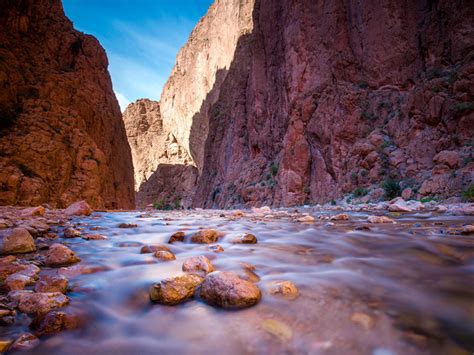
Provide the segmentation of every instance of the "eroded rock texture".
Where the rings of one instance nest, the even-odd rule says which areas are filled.
[[[188,147],[201,173],[193,205],[204,207],[226,207],[244,205],[293,205],[311,202],[325,202],[360,187],[377,186],[386,179],[401,181],[402,187],[410,186],[420,196],[454,196],[473,181],[472,138],[474,123],[474,3],[470,1],[421,1],[399,2],[288,0],[217,0],[192,34],[189,42],[179,54],[176,66],[163,94],[162,113],[165,123],[169,123],[179,142]]]
[[[190,156],[185,148],[177,142],[175,136],[164,128],[160,112],[160,106],[159,102],[146,99],[141,99],[129,105],[123,114],[127,135],[131,148],[135,174],[135,188],[138,208],[155,203],[160,207],[190,207],[197,180],[197,171]]]
[[[1,0],[0,17],[0,204],[35,205],[46,202],[58,207],[64,207],[77,200],[86,200],[95,208],[134,208],[133,171],[131,156],[119,107],[112,89],[111,81],[107,70],[108,62],[105,52],[95,38],[76,31],[65,15],[60,0]]]

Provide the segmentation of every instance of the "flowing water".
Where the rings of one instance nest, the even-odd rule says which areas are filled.
[[[70,307],[85,314],[86,322],[80,329],[47,337],[31,352],[49,354],[154,354],[163,353],[208,354],[296,353],[307,354],[470,354],[474,349],[474,240],[472,236],[451,235],[447,233],[450,228],[473,222],[474,218],[431,214],[405,214],[397,217],[397,223],[370,225],[371,230],[356,228],[366,224],[367,213],[349,213],[350,221],[298,223],[285,211],[276,212],[270,217],[257,216],[229,218],[233,213],[219,211],[167,212],[142,215],[138,212],[110,213],[95,213],[92,217],[73,220],[86,230],[107,235],[109,240],[87,241],[80,239],[60,239],[79,255],[90,273],[70,277]],[[217,270],[235,271],[257,282],[263,293],[262,302],[251,308],[235,311],[214,308],[196,299],[172,307],[149,303],[148,287],[164,278],[180,274],[183,261],[189,256],[206,255]],[[184,231],[189,236],[201,228],[213,228],[226,234],[218,243],[226,250],[221,253],[212,253],[204,244],[178,243],[168,246],[176,255],[176,261],[160,262],[151,254],[140,254],[141,244],[166,243],[173,232]],[[299,297],[293,301],[267,293],[268,283],[277,280],[290,280],[299,288]],[[245,231],[257,235],[258,245],[233,245],[229,240]],[[27,324],[20,323],[9,332],[27,331]],[[124,229],[118,228],[119,223],[136,223],[139,227]],[[253,272],[246,268],[247,263],[256,267]],[[306,210],[316,216],[325,212]]]

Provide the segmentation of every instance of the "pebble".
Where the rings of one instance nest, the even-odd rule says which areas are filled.
[[[82,235],[82,239],[87,240],[107,240],[108,238],[109,237],[99,234],[87,234],[83,236]]]
[[[373,328],[374,324],[374,319],[370,316],[364,313],[358,312],[355,313],[351,315],[351,321],[358,324],[364,328],[365,330],[369,330]]]
[[[129,228],[137,228],[138,226],[137,224],[129,223],[122,223],[117,226],[120,228],[124,228],[122,229]]]
[[[212,244],[208,245],[208,250],[211,251],[215,253],[219,253],[224,252],[224,248],[221,245],[217,244]]]
[[[273,295],[278,295],[290,300],[296,299],[298,297],[299,293],[298,289],[295,284],[290,281],[277,281],[275,282],[271,282],[269,285],[269,293]]]
[[[279,321],[272,319],[266,319],[262,321],[261,325],[264,330],[269,333],[273,335],[283,342],[286,342],[291,340],[293,336],[293,332],[291,328],[285,324]]]

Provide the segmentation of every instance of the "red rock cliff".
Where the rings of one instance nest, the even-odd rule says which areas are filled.
[[[0,16],[0,204],[34,205],[47,202],[60,207],[83,198],[96,208],[134,208],[133,173],[132,160],[119,107],[112,89],[111,81],[107,70],[108,62],[105,52],[95,38],[76,31],[65,15],[60,0],[1,0]]]
[[[204,153],[194,155],[202,167],[194,204],[203,207],[227,207],[243,205],[291,205],[328,201],[360,187],[377,188],[385,179],[400,182],[401,187],[411,187],[417,196],[455,196],[473,182],[472,135],[474,124],[474,1],[347,1],[281,0],[229,1],[217,0],[207,15],[196,28],[211,28],[198,39],[193,36],[178,58],[177,66],[163,94],[179,103],[191,95],[186,86],[199,73],[207,73],[206,80],[214,84],[196,106],[201,108],[198,115],[169,107],[164,118],[176,116],[190,128],[186,142],[204,145],[190,149]],[[227,32],[226,21],[220,21],[215,9],[233,6],[235,15],[246,16],[242,6],[251,3],[251,30],[244,26],[234,48],[216,47],[211,38]],[[232,61],[229,66],[207,65],[204,59],[218,50],[232,50]],[[196,59],[186,61],[183,53],[192,52],[195,58],[205,58],[196,66]]]

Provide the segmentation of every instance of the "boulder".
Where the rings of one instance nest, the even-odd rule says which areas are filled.
[[[166,279],[152,286],[149,292],[151,301],[166,305],[175,305],[183,302],[192,297],[197,287],[204,281],[202,277],[195,275],[190,274],[179,276]]]
[[[210,244],[215,243],[217,242],[220,235],[220,233],[215,230],[211,229],[204,229],[206,230],[201,230],[196,233],[191,237],[191,241],[192,243],[205,244]]]
[[[154,256],[158,259],[162,261],[171,261],[176,259],[176,257],[173,253],[169,251],[159,250],[154,253]]]
[[[459,166],[460,160],[459,156],[459,152],[455,151],[451,151],[446,150],[439,152],[433,159],[434,162],[440,164],[444,164],[450,167],[451,168],[455,168]]]
[[[35,292],[55,292],[66,293],[68,285],[68,279],[64,276],[57,274],[51,275],[44,275],[40,277],[35,286]]]
[[[258,303],[261,298],[261,291],[257,286],[250,282],[242,279],[236,274],[232,272],[225,272],[218,271],[208,274],[201,287],[200,296],[208,304],[224,308],[243,308],[252,306]]]
[[[32,252],[36,250],[36,248],[33,237],[31,235],[25,228],[18,227],[13,229],[6,233],[0,243],[0,250],[2,254],[11,254],[28,253]]]
[[[199,256],[195,257],[192,257],[185,260],[182,266],[182,270],[189,273],[196,274],[201,275],[199,276],[204,276],[209,273],[214,271],[214,268],[210,261],[207,257],[203,256]]]
[[[81,237],[81,233],[80,231],[73,228],[66,228],[64,231],[64,237],[67,238],[76,238]]]
[[[168,243],[173,244],[171,243],[178,242],[184,242],[185,234],[184,232],[179,231],[177,232],[176,232],[171,235],[169,240]]]
[[[73,264],[81,261],[81,259],[70,249],[64,245],[58,243],[54,243],[56,244],[51,245],[46,255],[45,262],[46,266],[63,266]]]
[[[158,244],[156,245],[145,245],[141,248],[140,253],[144,254],[147,253],[155,253],[159,251],[164,251],[172,253],[170,249],[164,245]]]
[[[40,206],[36,207],[32,207],[26,208],[20,211],[20,214],[23,216],[44,216],[45,212],[45,208],[43,206]]]
[[[66,296],[59,292],[47,292],[45,293],[41,292],[37,293],[30,291],[14,291],[9,293],[9,296],[12,301],[18,308],[19,311],[26,313],[38,313],[36,314],[46,313],[53,309],[59,308],[64,306],[68,304],[70,300]]]
[[[256,244],[257,242],[257,238],[252,234],[246,233],[232,240],[232,243],[235,244]]]
[[[91,215],[92,211],[91,207],[89,205],[86,201],[78,201],[68,206],[64,211],[65,214],[69,216],[80,216],[84,215],[87,216]]]

